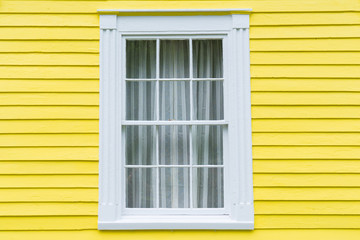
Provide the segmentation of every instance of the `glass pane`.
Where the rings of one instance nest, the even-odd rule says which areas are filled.
[[[160,168],[160,208],[189,208],[189,168]]]
[[[126,78],[145,78],[147,79],[156,77],[156,40],[126,40]]]
[[[159,126],[159,150],[160,164],[165,165],[180,165],[189,164],[190,147],[189,128],[188,126]]]
[[[224,207],[224,195],[223,172],[223,168],[193,168],[193,208],[220,208]]]
[[[194,78],[223,78],[223,61],[222,44],[222,40],[193,40],[193,74]]]
[[[152,126],[125,126],[125,157],[127,165],[152,165],[156,163],[156,127]]]
[[[160,78],[189,78],[189,40],[160,40]]]
[[[144,81],[139,82],[128,81],[126,84],[126,120],[155,120],[156,116],[156,109],[155,96],[156,92],[155,89],[156,83],[151,81],[152,82]]]
[[[193,114],[195,120],[220,120],[224,119],[223,94],[223,81],[193,81],[193,97],[194,105]]]
[[[194,144],[193,153],[193,161],[195,165],[223,165],[223,130],[222,126],[193,126],[193,146]]]
[[[183,81],[159,81],[159,96],[160,120],[190,120],[190,83]]]
[[[156,206],[156,202],[155,198],[156,192],[156,168],[130,168],[126,170],[126,208],[152,208]]]

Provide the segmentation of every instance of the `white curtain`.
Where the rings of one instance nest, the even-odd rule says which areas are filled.
[[[223,142],[222,126],[159,126],[156,130],[156,126],[127,126],[125,132],[126,140],[125,147],[126,165],[142,165],[143,167],[126,168],[127,185],[127,207],[134,208],[155,208],[157,200],[160,208],[190,208],[190,194],[193,200],[192,204],[193,208],[216,208],[223,207],[223,168],[214,166],[223,164],[223,157],[222,148]],[[191,120],[190,111],[193,111],[193,120],[216,120],[223,119],[223,84],[221,80],[212,80],[204,81],[204,78],[222,78],[222,40],[193,40],[193,50],[189,49],[189,40],[160,40],[160,65],[159,96],[156,96],[156,81],[128,81],[126,85],[126,120],[157,120],[157,110],[159,120]],[[148,40],[140,41],[127,41],[126,61],[127,78],[156,78],[156,41]],[[192,81],[192,93],[189,80],[178,80],[190,77],[189,58],[191,50],[193,55],[193,78],[202,78],[202,81]],[[210,167],[190,167],[190,155],[191,151],[193,165],[215,165]],[[159,173],[159,196],[155,196],[157,177]],[[159,101],[159,109],[156,109],[156,97]],[[156,148],[158,140],[158,159],[156,159]],[[168,167],[160,167],[156,171],[157,163]],[[176,81],[164,81],[160,79],[176,79]],[[190,103],[190,94],[192,94],[193,104]],[[189,167],[180,167],[171,165],[185,165]],[[190,183],[190,174],[193,178]],[[189,109],[192,104],[193,109]]]

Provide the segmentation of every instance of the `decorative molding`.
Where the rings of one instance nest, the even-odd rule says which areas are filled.
[[[115,168],[116,164],[116,152],[115,152],[118,141],[116,137],[115,129],[117,128],[117,121],[120,121],[117,116],[118,108],[116,105],[116,73],[117,69],[116,60],[117,44],[116,42],[117,36],[116,25],[115,29],[107,28],[100,29],[100,85],[99,136],[99,221],[116,221],[116,201],[117,173]],[[117,17],[114,15],[109,15],[103,18],[103,23],[110,23]]]
[[[117,19],[117,16],[115,15],[100,15],[100,29],[116,29],[117,27],[116,23]]]
[[[235,29],[239,29],[244,28],[248,29],[249,27],[249,17],[248,15],[238,14],[232,14],[232,27]]]

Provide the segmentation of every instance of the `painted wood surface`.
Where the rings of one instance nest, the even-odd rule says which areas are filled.
[[[360,4],[359,0],[322,0],[172,1],[63,1],[59,0],[27,1],[2,0],[0,6],[0,239],[55,239],[130,239],[286,239],[358,239],[360,235],[360,130]],[[99,20],[96,9],[143,9],[148,8],[253,8],[250,24],[251,71],[255,217],[255,231],[97,231],[98,168],[99,40]]]

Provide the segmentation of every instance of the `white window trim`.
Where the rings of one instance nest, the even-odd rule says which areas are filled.
[[[99,152],[99,206],[98,229],[103,230],[150,229],[254,229],[254,224],[252,169],[251,112],[250,93],[249,31],[249,9],[227,9],[201,10],[193,9],[186,10],[100,10],[100,132]],[[192,35],[207,34],[214,35],[219,34],[227,36],[227,44],[225,49],[229,54],[228,58],[224,59],[224,66],[228,83],[224,87],[226,98],[224,106],[228,115],[225,121],[218,121],[228,125],[228,139],[224,139],[229,147],[226,160],[229,164],[228,173],[224,178],[229,178],[229,185],[225,191],[230,199],[229,214],[195,215],[187,210],[183,211],[183,215],[169,214],[164,215],[143,213],[139,209],[139,215],[127,215],[123,209],[123,200],[121,182],[121,167],[120,160],[122,155],[120,147],[122,139],[120,123],[125,123],[122,117],[122,100],[121,71],[121,60],[120,48],[122,36],[129,35]],[[165,16],[160,13],[191,12],[199,12],[199,15],[179,16]],[[158,13],[157,16],[138,16],[139,12],[150,13]],[[207,15],[203,12],[214,12],[223,13],[220,15]],[[137,16],[132,16],[127,13],[136,13]],[[202,124],[199,120],[197,124]],[[149,124],[144,122],[139,124]]]

